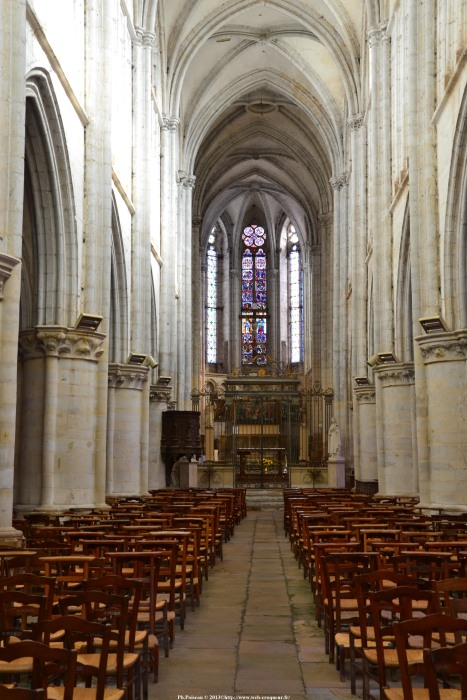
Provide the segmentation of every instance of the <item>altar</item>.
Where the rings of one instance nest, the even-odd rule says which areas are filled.
[[[284,447],[273,447],[269,448],[237,448],[237,456],[238,470],[236,476],[236,483],[240,486],[254,488],[277,487],[281,487],[289,484],[289,477],[286,450]]]
[[[270,361],[262,367],[244,366],[232,372],[220,385],[210,379],[202,390],[195,389],[192,393],[192,406],[195,411],[201,410],[204,417],[202,425],[202,442],[205,447],[206,469],[202,476],[206,483],[253,488],[283,488],[293,485],[314,484],[316,479],[327,480],[328,445],[328,433],[332,420],[333,389],[324,388],[309,375],[300,378],[290,367]]]
[[[275,363],[259,368],[245,368],[227,378],[224,384],[225,390],[225,409],[229,419],[226,428],[223,447],[224,454],[230,454],[234,467],[236,485],[252,488],[281,487],[289,485],[290,481],[289,465],[298,460],[300,447],[300,407],[299,378],[288,369],[282,369]]]

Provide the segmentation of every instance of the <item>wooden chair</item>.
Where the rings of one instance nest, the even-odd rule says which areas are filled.
[[[467,577],[453,578],[443,579],[435,582],[434,587],[438,594],[439,608],[439,612],[444,612],[456,616],[460,612],[465,612],[462,607],[467,605]]]
[[[322,575],[324,622],[325,652],[329,654],[329,659],[332,663],[335,658],[335,635],[358,621],[358,606],[355,587],[355,580],[357,576],[377,569],[379,561],[376,553],[350,552],[341,552],[334,554],[330,554],[322,558]]]
[[[178,543],[175,581],[172,577],[165,576],[164,580],[160,577],[158,588],[158,595],[167,596],[174,603],[175,619],[179,621],[180,629],[184,629],[186,617],[186,606],[188,571],[188,553],[191,536],[190,532],[186,530],[179,530],[172,528],[157,532],[152,536],[153,548],[159,549],[155,545],[161,540],[172,540]],[[144,541],[140,543],[140,547],[146,548],[147,546]],[[171,642],[173,645],[174,634],[172,629],[171,638]]]
[[[413,576],[417,579],[418,587],[433,588],[435,581],[449,578],[449,561],[451,556],[449,552],[439,553],[410,550],[412,551],[402,552],[393,559],[394,567],[395,571]]]
[[[429,700],[441,700],[446,697],[448,692],[453,700],[461,700],[467,698],[467,643],[464,642],[457,645],[446,647],[424,649],[424,657],[425,677],[428,690]],[[461,687],[448,690],[444,687],[452,676],[455,676],[455,683]],[[440,674],[443,684],[443,688],[440,688],[438,677]]]
[[[5,685],[0,684],[0,698],[3,700],[47,700],[46,691],[42,689],[32,689],[20,687]]]
[[[107,668],[109,657],[109,648],[112,631],[111,625],[87,620],[77,615],[63,615],[52,620],[45,620],[34,625],[34,632],[36,639],[41,640],[45,645],[49,644],[52,637],[62,633],[64,648],[59,651],[67,651],[76,654],[76,668],[75,675],[77,680],[73,684],[72,693],[70,700],[123,700],[126,692],[122,689],[107,686],[108,677]],[[51,684],[48,690],[47,700],[68,700],[64,698],[60,688]],[[79,679],[85,683],[84,687],[78,684]],[[91,687],[93,680],[95,685]]]
[[[6,550],[0,552],[0,572],[2,577],[9,576],[19,573],[23,573],[31,570],[31,566],[36,558],[36,550]]]
[[[324,585],[323,578],[323,570],[322,559],[329,554],[342,553],[358,552],[359,546],[358,542],[327,542],[325,543],[317,543],[313,545],[313,553],[311,565],[311,586],[314,603],[316,620],[320,628],[321,626],[324,613],[324,608],[323,603],[325,596],[323,589]]]
[[[80,589],[82,585],[83,580],[89,578],[91,565],[96,561],[96,557],[79,555],[65,555],[63,556],[51,556],[41,557],[40,560],[43,563],[46,576],[55,578],[57,595],[66,595]]]
[[[161,555],[159,573],[156,588],[155,623],[156,637],[163,642],[165,656],[169,657],[169,649],[173,647],[175,639],[175,625],[177,614],[177,599],[182,595],[181,586],[181,581],[177,576],[177,567],[179,547],[179,539],[169,539],[167,533],[154,539],[141,541],[138,545],[140,551],[151,550],[158,550]],[[146,623],[149,627],[149,613],[148,604],[141,610],[139,618],[141,623]]]
[[[29,594],[45,596],[47,602],[45,616],[51,617],[54,605],[55,589],[55,579],[52,577],[48,577],[31,573],[21,573],[14,575],[5,577],[0,579],[0,590],[4,590],[21,591]]]
[[[463,620],[441,613],[433,613],[420,618],[413,618],[394,623],[393,628],[401,683],[401,687],[391,687],[384,690],[384,700],[431,700],[428,688],[420,688],[421,680],[423,685],[427,685],[426,669],[424,665],[426,656],[424,649],[447,646],[447,636],[453,638],[459,643],[465,641],[467,633],[467,621]],[[449,689],[440,690],[441,700],[460,700],[459,694]]]
[[[202,572],[206,574],[206,570],[209,565],[206,549],[202,546],[202,542],[206,535],[205,530],[205,522],[202,517],[178,517],[173,519],[173,528],[190,532],[190,537],[188,545],[187,564],[187,595],[191,600],[191,606],[194,610],[195,604],[199,607],[202,590]]]
[[[2,645],[6,647],[21,640],[29,640],[33,639],[31,626],[33,622],[42,620],[47,617],[47,597],[14,590],[1,590],[0,595],[0,636]],[[6,673],[25,674],[31,674],[33,670],[33,659],[22,657],[18,662],[16,668],[10,663],[6,669],[4,662],[0,662],[0,677]]]
[[[157,682],[159,665],[159,650],[157,637],[152,634],[151,639],[147,629],[138,629],[138,617],[143,599],[144,589],[144,582],[112,574],[96,579],[90,579],[83,584],[86,591],[91,590],[103,591],[117,595],[126,595],[130,600],[128,616],[128,624],[125,633],[125,651],[130,653],[139,652],[141,659],[143,698],[147,700],[148,692],[149,647],[151,647],[152,662],[154,681]],[[111,650],[116,646],[112,640],[110,646]]]
[[[122,577],[140,580],[143,584],[144,591],[138,614],[138,628],[147,630],[151,640],[157,639],[159,623],[164,626],[165,633],[164,638],[164,648],[167,657],[170,643],[168,622],[169,618],[167,602],[158,600],[158,585],[161,566],[165,555],[164,551],[151,549],[151,551],[137,551],[117,552],[109,553],[109,557],[112,561],[114,573]]]
[[[41,689],[48,700],[58,699],[63,700],[76,700],[74,693],[77,669],[77,651],[53,647],[34,640],[26,640],[0,647],[0,663],[4,669],[9,665],[13,668],[17,668],[32,660],[31,679],[31,689]],[[54,682],[57,694],[53,695],[49,689]],[[1,699],[8,697],[4,691],[0,690]],[[11,694],[11,698],[16,697]]]
[[[130,652],[125,650],[126,633],[128,624],[129,597],[111,594],[102,591],[90,590],[78,592],[74,595],[61,598],[59,602],[62,615],[69,615],[77,610],[81,610],[82,617],[89,621],[103,624],[110,623],[111,627],[109,645],[112,640],[114,649],[108,653],[106,665],[106,677],[116,678],[116,687],[125,690],[125,698],[134,697],[139,700],[141,693],[141,667],[139,654],[135,651]],[[78,662],[79,666],[92,666],[98,669],[101,661],[100,643],[97,650],[78,654]]]
[[[393,642],[395,637],[393,628],[394,622],[413,619],[415,608],[421,609],[421,601],[425,601],[423,607],[427,615],[436,612],[437,602],[436,592],[429,590],[421,590],[412,586],[399,586],[393,588],[374,592],[370,594],[371,615],[374,627],[375,639],[375,648],[362,648],[362,670],[363,700],[367,700],[370,696],[370,680],[373,679],[379,686],[379,696],[380,700],[384,698],[383,692],[388,683],[389,673],[397,671],[399,667],[399,660],[398,653],[392,643],[389,648],[384,643],[388,641]],[[407,653],[407,664],[421,663],[422,659],[421,649],[409,649]]]
[[[343,665],[348,647],[350,673],[351,693],[356,695],[356,673],[362,673],[362,658],[363,650],[370,647],[375,648],[375,632],[371,616],[370,595],[375,592],[398,586],[416,586],[415,580],[409,576],[384,569],[380,569],[369,573],[357,576],[355,580],[355,587],[358,609],[358,624],[350,626],[348,634],[345,636],[341,633],[339,641],[344,646],[339,651]]]

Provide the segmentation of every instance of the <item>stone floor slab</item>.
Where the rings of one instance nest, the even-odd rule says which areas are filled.
[[[283,513],[276,511],[253,511],[236,527],[234,535],[224,546],[224,561],[218,561],[209,572],[209,581],[204,581],[200,607],[189,611],[184,632],[177,629],[175,645],[166,659],[161,654],[159,684],[150,683],[149,700],[179,700],[184,697],[230,696],[235,699],[239,696],[283,696],[284,700],[347,700],[351,697],[348,683],[342,683],[334,666],[328,663],[324,650],[323,632],[316,623],[310,585],[297,565],[283,531]]]

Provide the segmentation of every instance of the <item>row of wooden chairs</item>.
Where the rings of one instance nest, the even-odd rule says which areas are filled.
[[[385,504],[345,493],[317,493],[314,489],[304,494],[296,491],[284,495],[284,529],[298,562],[311,586],[318,623],[323,625],[325,650],[338,669],[343,681],[349,676],[352,694],[357,692],[357,677],[361,674],[363,700],[374,698],[381,700],[460,700],[466,677],[466,661],[467,620],[461,618],[467,611],[467,581],[465,564],[466,536],[466,519],[439,515],[436,521],[417,510],[415,502],[395,502]],[[453,684],[448,676],[455,670],[460,678]]]
[[[128,627],[123,635],[110,636],[106,679],[111,671],[115,676],[115,688],[123,691],[125,697],[139,699],[141,689],[143,700],[148,697],[148,679],[152,668],[153,680],[157,681],[159,664],[159,644],[167,657],[174,644],[176,628],[184,629],[188,606],[200,605],[203,578],[208,579],[210,570],[223,555],[223,544],[229,541],[240,518],[246,515],[245,501],[239,493],[197,492],[194,499],[192,493],[168,493],[134,503],[126,501],[115,504],[109,512],[90,513],[88,517],[71,513],[52,523],[36,523],[33,518],[25,529],[29,537],[25,542],[29,548],[18,552],[4,552],[0,559],[0,598],[7,580],[14,581],[15,592],[30,592],[46,601],[46,613],[41,623],[50,625],[60,608],[60,619],[72,618],[80,596],[95,596],[93,589],[102,585],[100,595],[127,596],[129,609],[118,614],[120,620],[128,618]],[[31,631],[32,608],[18,616],[18,601],[14,611],[19,633],[21,628]],[[63,610],[63,601],[68,599],[72,608]],[[26,641],[46,643],[45,637]],[[139,584],[143,587],[139,592],[131,586]],[[12,574],[22,571],[22,580]],[[86,618],[90,618],[89,607],[86,603]],[[97,687],[108,687],[97,679]],[[97,655],[92,666],[98,668]],[[126,642],[122,653],[122,639]],[[117,657],[125,660],[117,664]]]
[[[130,596],[116,595],[100,589],[80,593],[74,596],[59,599],[59,610],[50,615],[48,597],[35,593],[30,593],[16,589],[18,579],[14,582],[4,579],[0,583],[0,616],[2,639],[0,662],[0,679],[7,681],[21,681],[29,675],[31,687],[47,688],[47,697],[52,700],[59,700],[66,691],[62,688],[55,689],[50,680],[61,674],[66,689],[73,679],[73,699],[92,700],[97,696],[103,700],[119,700],[123,698],[141,698],[141,657],[135,648],[135,640],[129,636],[136,625],[135,614],[130,614]],[[45,649],[30,649],[26,646],[21,650],[21,644],[41,644]],[[31,585],[31,575],[27,575],[22,584]],[[109,682],[109,678],[115,678],[113,687]],[[95,685],[93,690],[90,684],[94,678]],[[147,684],[143,694],[147,699]],[[83,684],[78,686],[78,675]],[[76,659],[70,658],[75,651]]]

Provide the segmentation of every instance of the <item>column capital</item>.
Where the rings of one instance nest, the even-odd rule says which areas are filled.
[[[388,27],[387,23],[381,23],[379,26],[381,42],[384,44],[390,44],[391,42],[391,36],[388,32]]]
[[[457,330],[459,331],[434,333],[429,335],[419,336],[415,338],[419,346],[425,364],[430,364],[436,362],[441,362],[464,361],[467,359],[467,329]]]
[[[46,356],[51,357],[65,357],[69,359],[84,359],[97,362],[104,352],[103,343],[106,336],[100,333],[85,331],[58,326],[38,326],[34,329],[21,332],[19,338],[19,351],[22,359],[33,359]]]
[[[154,48],[156,44],[156,34],[147,31],[140,27],[135,27],[135,37],[132,44],[139,46],[146,46],[152,48]]]
[[[340,191],[344,187],[348,186],[350,178],[350,174],[346,171],[345,171],[340,174],[336,176],[330,177],[329,181],[332,187],[336,191]]]
[[[180,118],[167,115],[162,115],[162,129],[167,131],[174,132],[177,130],[180,123]]]
[[[350,130],[354,132],[359,131],[364,124],[365,120],[365,113],[357,113],[348,118],[347,123],[349,124]]]
[[[376,404],[376,391],[374,386],[366,386],[364,387],[360,387],[354,388],[354,395],[358,404]]]
[[[180,184],[187,189],[193,189],[195,185],[196,177],[192,175],[187,174],[186,171],[180,170],[177,173],[177,183]]]
[[[117,389],[135,389],[141,391],[148,380],[149,372],[149,368],[146,366],[138,366],[122,364],[109,364],[108,371],[108,381],[109,387]]]
[[[171,400],[172,390],[171,381],[171,377],[160,377],[156,385],[150,385],[150,401],[152,402],[169,404]]]
[[[318,222],[320,226],[320,230],[328,234],[332,231],[333,219],[334,217],[332,212],[326,212],[328,213],[318,215]]]
[[[368,29],[367,33],[368,41],[370,49],[380,44],[381,42],[381,26],[375,26]]]
[[[202,225],[202,219],[203,218],[194,216],[193,218],[192,216],[192,226],[198,228]]]
[[[183,181],[183,186],[187,189],[194,189],[196,180],[196,176],[192,175],[186,175]]]
[[[21,262],[19,259],[4,253],[0,253],[0,301],[3,300],[3,291],[5,282],[8,280],[14,267]]]
[[[381,383],[383,387],[394,386],[404,386],[413,385],[415,382],[415,372],[413,363],[399,363],[386,366],[379,366],[374,369],[375,376]]]

